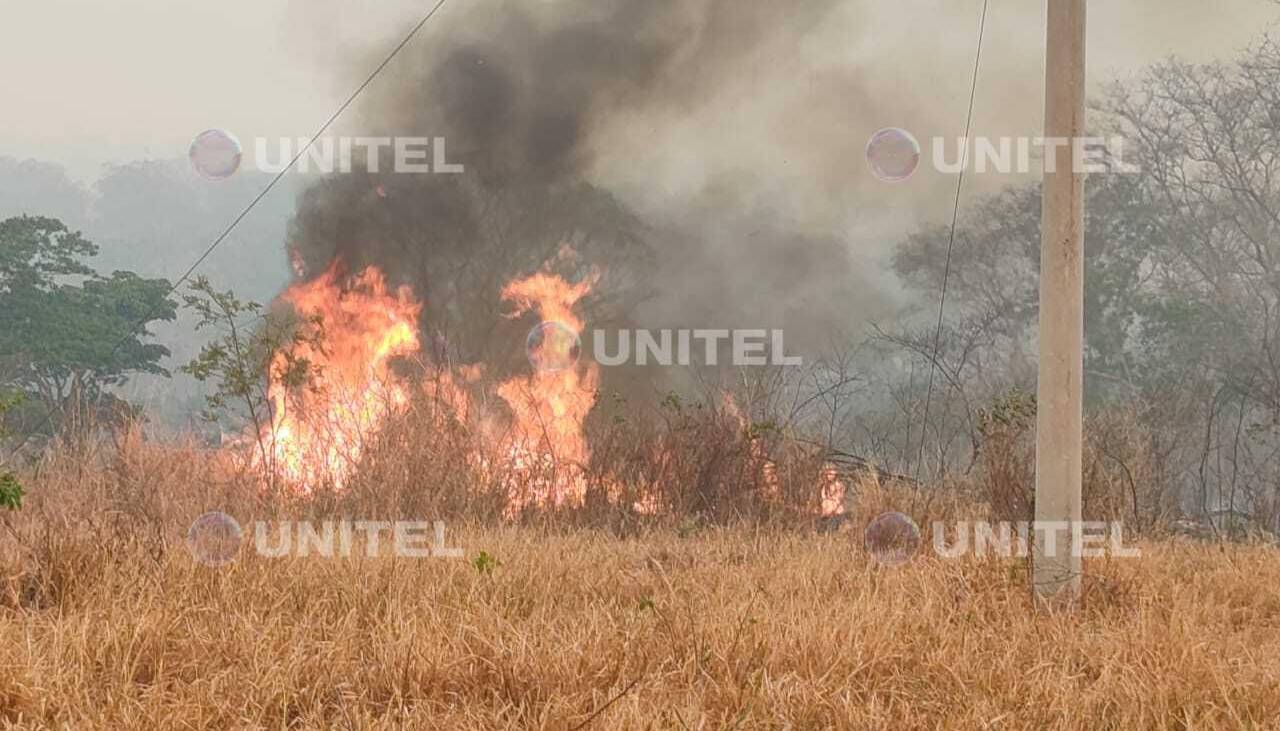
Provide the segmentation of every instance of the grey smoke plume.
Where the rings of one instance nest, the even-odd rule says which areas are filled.
[[[760,51],[798,45],[840,4],[832,0],[774,5],[710,0],[578,0],[545,4],[498,3],[467,11],[456,8],[442,25],[406,52],[362,103],[360,132],[369,135],[444,136],[450,161],[465,165],[463,175],[352,174],[327,178],[303,195],[289,244],[309,277],[338,260],[351,271],[377,264],[397,283],[409,283],[425,302],[424,325],[436,337],[444,337],[462,361],[502,361],[522,339],[522,331],[504,320],[499,290],[512,277],[534,271],[568,242],[580,255],[563,274],[580,277],[592,265],[604,273],[596,294],[585,304],[588,327],[629,324],[651,327],[786,328],[789,349],[816,346],[850,321],[870,315],[886,301],[876,271],[859,268],[836,227],[814,226],[793,203],[771,197],[761,179],[797,174],[796,170],[739,170],[706,180],[694,197],[649,196],[640,210],[631,210],[603,183],[621,148],[637,152],[664,143],[659,125],[678,124],[760,69]],[[831,93],[849,92],[846,80],[810,82],[831,85]],[[698,148],[686,150],[697,166]]]

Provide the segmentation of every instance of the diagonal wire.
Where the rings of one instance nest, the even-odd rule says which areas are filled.
[[[161,300],[167,300],[226,239],[233,231],[295,165],[298,161],[414,38],[445,4],[448,0],[439,0],[387,55],[383,60],[328,118],[307,142],[292,158],[245,207],[171,286]],[[107,359],[112,359],[120,348],[137,334],[137,329],[151,320],[159,311],[159,307],[155,307],[126,330],[125,336],[116,342],[108,354]],[[32,436],[52,420],[54,411],[50,410],[43,419],[20,440],[1,464],[13,458]]]
[[[956,188],[938,309],[937,319],[933,341],[927,389],[922,421],[921,439],[915,469],[915,481],[918,486],[928,434],[928,422],[941,333],[954,246],[960,202],[968,156],[970,135],[988,10],[989,0],[984,0],[982,10],[974,63],[962,151],[960,170]]]
[[[248,214],[275,186],[294,166],[297,162],[406,46],[448,0],[439,0],[432,8],[371,73],[364,81],[325,122],[289,162],[263,189],[222,232],[172,286],[166,296],[171,295],[213,252]],[[134,334],[132,328],[125,341]]]

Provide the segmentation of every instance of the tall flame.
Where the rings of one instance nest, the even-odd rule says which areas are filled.
[[[389,370],[390,359],[418,351],[418,319],[421,309],[406,286],[389,292],[382,272],[372,266],[345,283],[341,281],[336,263],[313,281],[295,284],[281,296],[305,319],[318,318],[324,331],[321,343],[304,342],[275,356],[271,370],[276,373],[287,367],[287,358],[306,358],[314,368],[310,385],[290,386],[273,377],[270,384],[271,422],[265,439],[277,472],[298,489],[309,490],[325,482],[341,488],[389,411],[404,406],[409,395]]]
[[[308,384],[290,384],[273,377],[268,390],[272,415],[261,436],[274,471],[291,485],[305,491],[325,484],[340,488],[346,484],[387,415],[408,405],[409,388],[391,372],[391,360],[420,351],[418,319],[423,309],[406,286],[390,291],[381,270],[371,267],[353,277],[343,278],[337,262],[318,278],[293,285],[281,296],[303,319],[321,322],[322,337],[300,342],[273,357],[272,374],[283,372],[299,358],[314,366]],[[498,469],[507,485],[509,517],[528,507],[580,507],[586,498],[586,469],[591,455],[583,425],[597,398],[599,365],[577,360],[584,324],[576,308],[597,283],[601,272],[594,268],[574,284],[552,272],[550,262],[540,271],[508,282],[501,292],[501,299],[514,305],[511,318],[534,312],[542,323],[526,342],[532,372],[498,384],[497,393],[512,411],[510,426],[503,434],[480,430],[498,450],[498,460],[482,459],[481,467]],[[475,417],[467,392],[481,382],[483,363],[445,370],[423,383],[426,395],[451,407],[451,417],[463,423]],[[763,498],[780,500],[779,474],[764,444],[732,397],[725,393],[722,407],[741,425],[748,440],[752,467],[760,473]],[[821,515],[842,513],[846,487],[833,469],[820,476]],[[659,511],[655,495],[641,495],[632,508],[645,514]],[[556,260],[571,260],[575,254],[565,246]],[[609,485],[610,498],[622,498],[617,485]]]
[[[508,513],[515,513],[529,505],[544,506],[580,505],[585,497],[585,479],[582,471],[591,455],[582,425],[595,402],[599,376],[596,363],[581,363],[569,358],[563,338],[548,338],[528,345],[531,360],[563,361],[565,367],[535,369],[529,377],[511,379],[498,386],[498,393],[512,409],[514,421],[507,453],[514,479]],[[545,270],[507,283],[502,292],[502,299],[516,304],[515,317],[534,310],[545,324],[570,332],[574,341],[580,337],[583,326],[573,307],[591,291],[600,274],[594,268],[581,282],[573,284]],[[561,258],[573,255],[568,249],[562,249]]]

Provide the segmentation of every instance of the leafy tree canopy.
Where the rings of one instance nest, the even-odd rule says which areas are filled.
[[[31,394],[54,416],[62,412],[70,399],[78,399],[81,405],[96,406],[108,399],[103,388],[121,383],[130,375],[140,373],[169,375],[159,362],[170,354],[164,346],[148,342],[150,323],[176,319],[176,305],[169,297],[171,286],[166,279],[145,279],[130,271],[117,271],[106,277],[96,272],[85,261],[97,254],[97,247],[54,218],[23,216],[0,221],[0,386]]]

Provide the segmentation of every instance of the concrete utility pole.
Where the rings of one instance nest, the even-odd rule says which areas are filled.
[[[1045,129],[1046,144],[1043,192],[1039,332],[1040,344],[1037,404],[1035,518],[1038,530],[1034,533],[1033,582],[1037,598],[1056,604],[1072,604],[1080,595],[1080,558],[1072,548],[1071,527],[1081,522],[1082,425],[1084,172],[1075,170],[1073,149],[1085,132],[1085,84],[1086,0],[1048,0]]]

